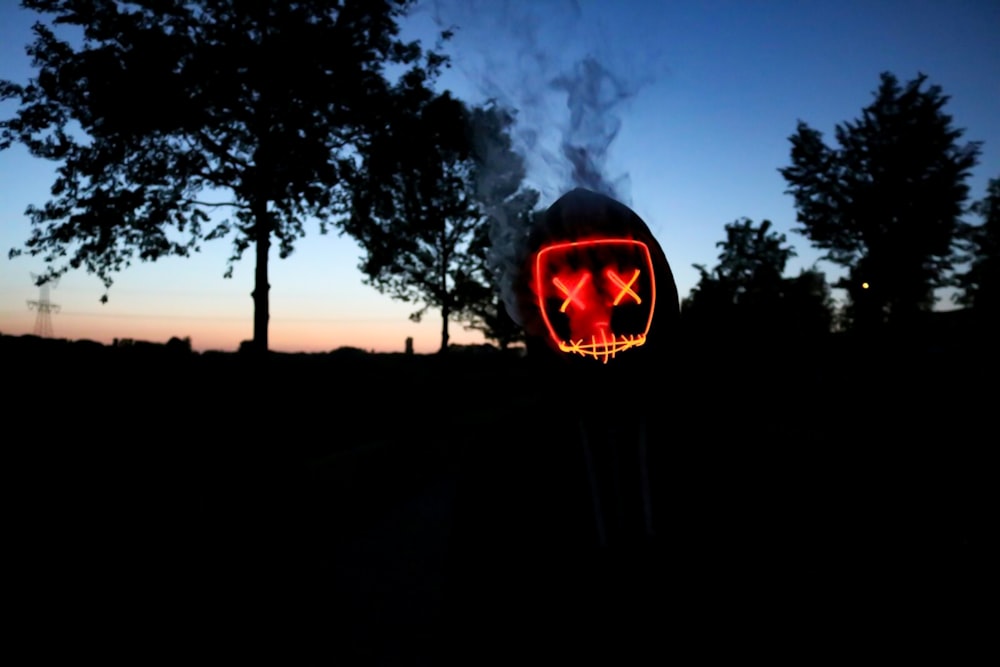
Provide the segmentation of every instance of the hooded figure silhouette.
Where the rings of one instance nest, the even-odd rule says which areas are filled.
[[[650,421],[651,410],[663,411],[665,362],[669,362],[679,313],[676,285],[666,256],[643,220],[628,207],[608,196],[576,188],[558,199],[536,220],[527,237],[519,272],[511,278],[516,311],[510,315],[524,327],[528,343],[529,380],[511,418],[478,442],[457,496],[452,548],[452,576],[448,605],[464,647],[481,652],[493,652],[497,663],[506,663],[529,645],[533,651],[549,648],[553,658],[593,657],[602,638],[614,658],[626,647],[607,633],[611,625],[657,622],[648,610],[668,581],[658,555],[665,497],[662,420]]]
[[[593,371],[594,361],[620,372],[625,369],[648,368],[653,357],[661,357],[670,346],[670,335],[675,334],[679,317],[678,291],[666,256],[644,221],[631,209],[613,198],[579,187],[567,193],[552,204],[528,234],[521,271],[513,278],[517,312],[511,315],[522,324],[531,344],[543,342],[567,363]]]

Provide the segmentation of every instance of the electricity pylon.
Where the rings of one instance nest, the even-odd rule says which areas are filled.
[[[37,315],[34,330],[34,334],[41,337],[53,337],[53,331],[51,319],[51,313],[60,311],[60,306],[49,301],[50,283],[53,289],[57,286],[59,279],[57,278],[39,286],[40,292],[38,300],[28,300],[27,303],[29,310],[37,310]],[[38,275],[31,273],[32,280],[37,283]]]

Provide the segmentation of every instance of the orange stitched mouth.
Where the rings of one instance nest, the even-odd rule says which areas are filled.
[[[574,353],[600,360],[605,364],[618,353],[633,347],[642,346],[646,341],[646,334],[640,334],[633,336],[616,336],[612,334],[610,338],[602,331],[600,336],[592,335],[589,341],[582,339],[575,341],[563,341],[558,343],[559,349],[564,352]]]

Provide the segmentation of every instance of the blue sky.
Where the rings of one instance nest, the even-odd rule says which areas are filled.
[[[946,108],[968,141],[984,141],[980,161],[969,181],[972,199],[983,196],[988,178],[1000,176],[1000,39],[1000,3],[993,1],[750,2],[638,2],[427,0],[412,18],[411,35],[430,36],[438,26],[455,25],[458,29],[446,48],[455,62],[440,83],[471,103],[492,97],[519,108],[518,143],[530,165],[530,180],[550,202],[572,185],[557,146],[566,131],[579,140],[610,140],[603,165],[608,183],[648,224],[670,260],[682,298],[698,280],[693,264],[715,265],[725,224],[745,216],[758,222],[769,218],[797,252],[786,270],[791,276],[819,259],[804,237],[792,232],[796,213],[778,169],[788,164],[791,134],[800,118],[832,140],[835,124],[855,119],[871,100],[882,70],[893,72],[904,82],[923,72],[951,98]],[[252,258],[248,254],[229,280],[223,278],[228,241],[206,243],[199,257],[135,265],[118,275],[107,305],[98,303],[103,288],[97,279],[83,272],[68,274],[50,292],[54,335],[110,342],[114,337],[161,341],[189,335],[195,348],[233,350],[252,335]],[[323,351],[346,345],[382,351],[402,350],[405,338],[413,337],[417,352],[433,352],[439,344],[440,320],[433,312],[419,325],[406,318],[415,307],[395,301],[362,284],[357,246],[345,237],[319,235],[313,226],[289,259],[271,261],[271,348],[283,351]],[[6,258],[8,248],[21,245],[31,230],[23,209],[46,200],[54,168],[15,147],[0,155],[0,333],[32,333],[38,317],[25,303],[40,296],[29,275],[44,268],[32,257]],[[0,8],[0,78],[24,82],[32,74],[24,51],[33,15],[4,0]],[[606,72],[602,112],[572,116],[566,95],[586,58]],[[481,336],[452,324],[453,342],[481,342]],[[817,266],[832,278],[837,269],[822,262]],[[3,116],[14,112],[10,104],[0,106]]]

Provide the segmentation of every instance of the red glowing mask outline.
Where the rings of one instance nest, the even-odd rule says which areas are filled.
[[[652,259],[648,246],[641,241],[617,238],[599,238],[590,240],[554,243],[542,247],[535,255],[534,286],[538,306],[550,338],[560,351],[598,359],[605,364],[619,353],[645,344],[652,323],[656,294]],[[639,282],[644,271],[648,273],[649,295],[644,307],[648,309],[643,329],[624,333],[611,331],[611,309],[625,304],[643,306],[644,301]],[[600,254],[612,252],[618,262],[625,261],[626,270],[605,266],[601,272],[571,268],[570,258],[585,258],[588,250]],[[550,297],[562,300],[557,312],[568,317],[573,327],[567,339],[558,333],[545,304]],[[592,275],[602,275],[606,280],[603,285],[594,284]]]

